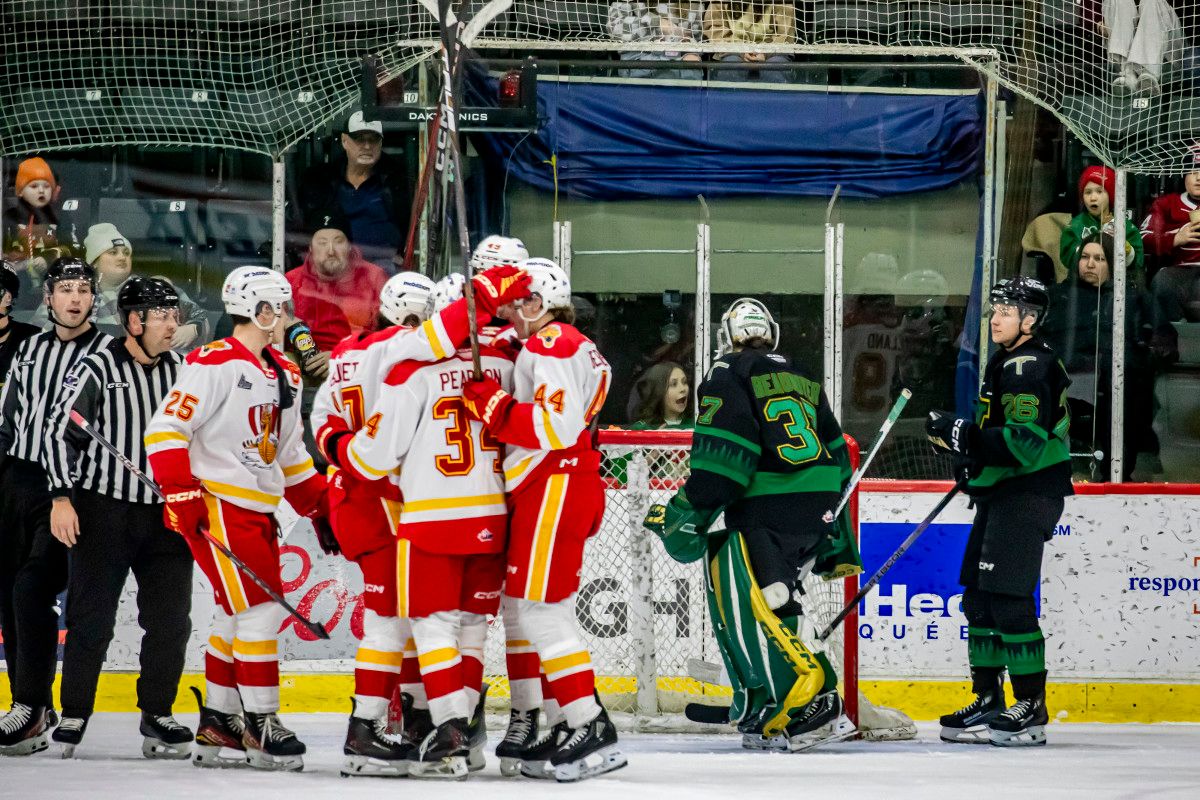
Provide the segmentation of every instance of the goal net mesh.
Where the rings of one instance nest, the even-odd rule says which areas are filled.
[[[426,6],[411,0],[8,0],[0,5],[0,41],[5,79],[0,87],[0,148],[5,154],[120,144],[186,144],[236,148],[276,156],[301,137],[327,126],[358,102],[360,59],[375,55],[381,79],[394,76],[437,51],[437,27]],[[948,56],[970,63],[1054,112],[1104,162],[1144,173],[1171,174],[1194,166],[1200,106],[1196,99],[1197,52],[1188,44],[1194,9],[1164,0],[808,0],[778,3],[614,0],[513,0],[488,7],[501,12],[478,32],[475,49],[497,52],[593,50],[644,58],[680,58],[682,53],[703,53],[711,59],[735,53]],[[486,4],[473,0],[455,6],[470,20]]]

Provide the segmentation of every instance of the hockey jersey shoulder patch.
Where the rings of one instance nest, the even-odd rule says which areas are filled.
[[[528,339],[525,344],[525,348],[534,354],[543,355],[559,358],[570,358],[576,353],[584,342],[588,341],[585,336],[572,326],[564,323],[555,322],[546,326]]]
[[[388,385],[395,386],[403,385],[417,372],[421,369],[443,363],[449,359],[445,359],[437,362],[403,361],[393,366],[387,375],[384,382]]]
[[[189,364],[218,365],[239,360],[252,361],[247,352],[242,347],[236,347],[228,338],[211,342],[189,353],[185,362]]]

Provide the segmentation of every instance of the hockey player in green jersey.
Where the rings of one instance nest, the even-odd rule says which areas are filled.
[[[810,572],[829,577],[858,573],[861,565],[846,513],[830,524],[822,517],[836,506],[851,473],[845,439],[818,382],[777,352],[778,327],[762,303],[745,297],[734,302],[722,318],[719,336],[722,353],[702,384],[687,482],[666,506],[651,506],[645,526],[659,535],[672,558],[685,564],[703,559],[709,607],[716,638],[735,694],[728,718],[739,726],[745,747],[797,751],[853,735],[855,727],[844,712],[834,671],[823,652],[811,652],[800,639],[802,578]],[[727,530],[707,530],[723,511]]]
[[[1052,537],[1064,508],[1064,497],[1073,495],[1068,439],[1067,373],[1056,353],[1036,333],[1049,311],[1049,295],[1041,282],[1021,277],[1000,281],[991,291],[991,338],[1001,349],[987,366],[975,422],[944,412],[932,411],[925,427],[935,448],[954,454],[970,475],[966,488],[977,508],[960,572],[963,610],[968,622],[968,656],[976,700],[957,712],[940,717],[944,741],[1012,746],[1044,745],[1047,720],[1045,646],[1038,619],[1034,594],[1039,582],[1044,543]],[[1004,670],[1008,672],[1016,704],[1006,710],[1003,690]]]

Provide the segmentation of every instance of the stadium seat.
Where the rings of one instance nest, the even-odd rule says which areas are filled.
[[[260,24],[275,24],[302,23],[306,21],[316,21],[320,9],[317,0],[273,0],[269,3],[258,0],[210,0],[216,22],[221,23]],[[400,0],[388,0],[378,5],[385,6],[400,2]],[[334,5],[343,6],[348,4],[340,3]]]
[[[255,264],[270,264],[269,252],[272,239],[272,203],[268,201],[215,200],[207,202],[204,216],[207,239],[218,260],[228,267]]]
[[[822,43],[835,42],[845,42],[869,44],[888,44],[895,36],[901,12],[899,4],[872,0],[839,0],[832,2],[817,2],[813,14],[813,31],[815,41]]]

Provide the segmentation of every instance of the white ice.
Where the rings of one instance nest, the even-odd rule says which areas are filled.
[[[621,739],[630,764],[624,769],[574,786],[501,777],[491,755],[486,769],[466,783],[438,783],[408,779],[342,778],[338,775],[346,718],[331,714],[290,714],[283,717],[309,746],[302,774],[271,774],[244,770],[200,770],[185,762],[148,761],[141,756],[136,714],[95,714],[74,760],[60,761],[57,746],[30,758],[0,758],[0,798],[88,797],[95,800],[145,798],[157,800],[243,800],[396,797],[458,800],[468,795],[485,800],[535,800],[570,797],[574,800],[627,800],[637,796],[659,800],[800,800],[829,797],[966,799],[1084,797],[1094,800],[1113,798],[1198,798],[1200,786],[1195,760],[1200,752],[1200,725],[1056,724],[1049,727],[1049,746],[1019,750],[940,743],[935,725],[922,723],[917,741],[893,743],[845,742],[796,756],[741,751],[737,737],[725,734],[626,734]],[[194,726],[195,715],[181,713],[179,720]]]

